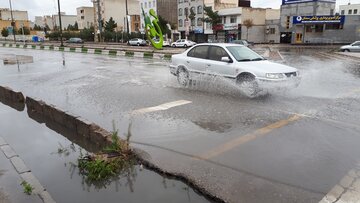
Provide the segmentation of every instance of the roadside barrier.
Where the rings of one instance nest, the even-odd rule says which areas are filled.
[[[15,48],[31,49],[42,50],[49,50],[58,51],[69,52],[80,53],[97,54],[115,56],[123,56],[139,58],[151,58],[165,60],[170,60],[172,55],[173,54],[165,53],[158,53],[149,51],[141,52],[125,50],[102,49],[94,48],[89,48],[81,47],[83,48],[67,47],[57,47],[52,45],[48,46],[42,45],[33,45],[5,43],[0,43],[0,47]]]

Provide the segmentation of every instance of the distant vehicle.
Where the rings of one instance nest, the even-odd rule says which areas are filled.
[[[191,80],[197,79],[196,75],[208,75],[227,78],[235,82],[247,97],[255,97],[261,92],[273,89],[290,89],[298,86],[300,82],[299,72],[296,68],[268,61],[250,49],[243,45],[224,43],[204,43],[193,47],[180,54],[173,55],[171,60],[170,69],[171,74],[175,75],[180,85],[184,86],[188,86]]]
[[[84,41],[80,38],[71,38],[65,42],[69,43],[84,43]]]
[[[190,40],[184,39],[181,39],[177,40],[178,41],[172,43],[171,46],[175,48],[176,47],[186,47],[184,48],[190,47],[194,45],[196,45],[196,43]]]
[[[163,42],[163,47],[169,47],[170,45],[169,41],[165,40]]]
[[[347,45],[340,47],[340,50],[344,52],[360,52],[360,41],[355,41],[355,42],[349,45]]]
[[[253,43],[249,42],[246,40],[234,40],[230,43],[245,45],[243,46],[250,47],[248,46],[253,46]]]
[[[146,46],[147,44],[148,43],[144,40],[139,38],[132,38],[134,39],[130,39],[128,42],[129,45],[134,46]]]

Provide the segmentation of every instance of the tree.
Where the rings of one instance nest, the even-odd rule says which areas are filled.
[[[188,16],[191,21],[191,22],[192,30],[195,23],[195,19],[196,13],[192,10],[194,9],[190,9],[190,15]]]
[[[9,36],[9,33],[7,29],[5,28],[3,28],[1,32],[1,35],[6,38],[7,37]]]
[[[163,17],[159,15],[158,17],[159,21],[158,23],[163,34],[169,34],[167,35],[171,34],[171,31],[168,26],[169,22],[163,18]]]
[[[248,29],[251,28],[254,24],[252,19],[247,19],[243,21],[243,25],[247,28],[247,35],[246,39],[248,40]]]
[[[212,7],[204,7],[204,11],[207,17],[202,19],[204,21],[202,22],[210,23],[212,26],[212,28],[215,32],[216,37],[217,37],[217,33],[218,31],[223,29],[223,27],[221,23],[222,20],[217,11],[214,12],[212,9]]]
[[[110,17],[109,21],[105,22],[105,31],[112,32],[114,32],[114,30],[117,26],[117,23],[112,19],[114,18]]]
[[[74,29],[74,31],[78,31],[79,30],[78,25],[78,23],[76,21],[73,27]]]
[[[24,31],[24,35],[30,35],[30,29],[29,28],[24,26],[23,28],[19,28],[17,32],[19,34],[23,34]]]

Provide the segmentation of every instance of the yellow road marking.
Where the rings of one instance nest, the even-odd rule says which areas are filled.
[[[296,114],[285,120],[282,120],[259,129],[252,133],[247,134],[243,136],[236,138],[213,149],[199,156],[200,159],[206,160],[220,155],[240,145],[248,142],[265,135],[272,131],[272,130],[277,129],[296,121],[301,119],[304,116],[297,114]]]
[[[158,106],[151,107],[139,109],[132,112],[133,116],[135,114],[143,114],[158,111],[166,110],[177,106],[184,105],[191,103],[192,103],[192,101],[184,100],[180,100],[172,102],[162,104]]]

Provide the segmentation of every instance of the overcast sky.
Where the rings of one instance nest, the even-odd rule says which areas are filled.
[[[34,16],[51,15],[57,13],[57,0],[12,0],[12,6],[14,10],[27,10],[29,15],[30,20],[34,21]],[[82,6],[92,6],[91,0],[60,0],[61,11],[66,12],[66,14],[76,14],[76,8]],[[251,0],[252,7],[273,8],[280,8],[282,0]],[[337,5],[343,5],[349,3],[349,1],[353,4],[360,4],[360,0],[341,0],[337,0]],[[0,0],[0,8],[9,8],[9,0]],[[175,0],[168,0],[173,1]]]

